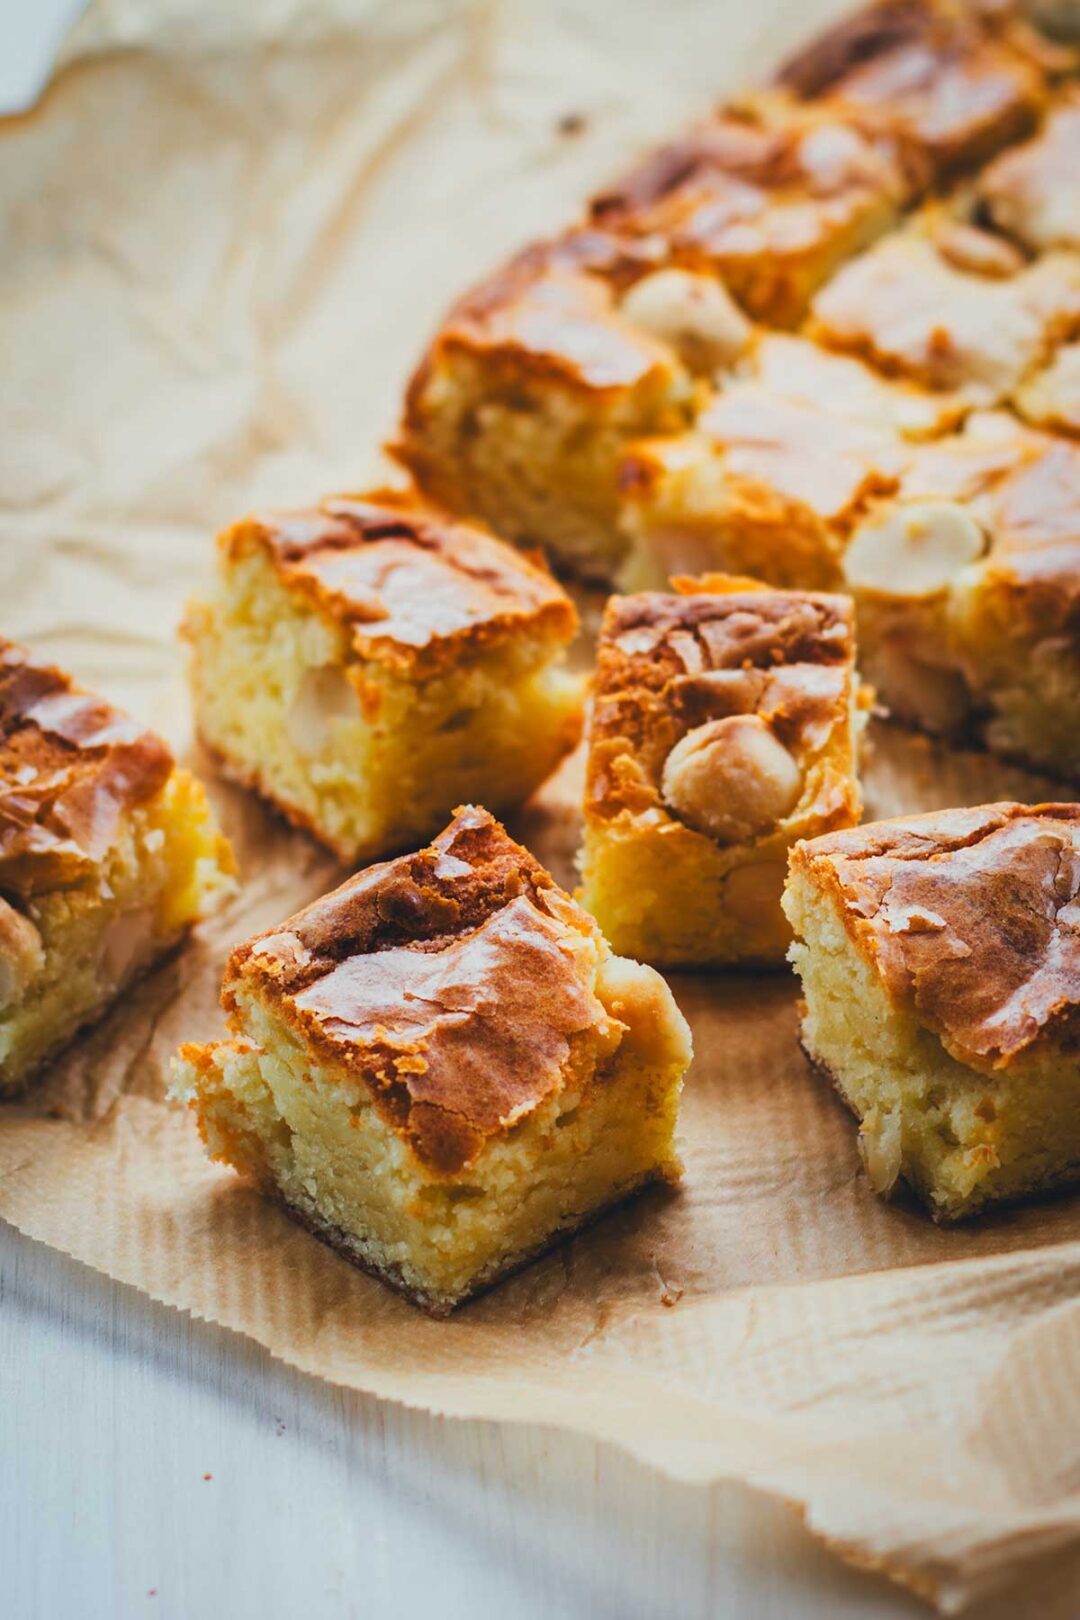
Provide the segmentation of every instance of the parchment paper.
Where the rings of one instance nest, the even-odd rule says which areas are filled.
[[[364,485],[421,341],[448,299],[511,247],[567,218],[584,192],[724,90],[752,78],[836,6],[760,0],[754,5],[518,0],[282,0],[249,9],[201,0],[114,0],[94,6],[66,44],[63,66],[35,113],[0,125],[0,589],[4,629],[30,641],[189,748],[188,719],[175,632],[184,597],[209,575],[211,531],[249,506]],[[953,1611],[1056,1556],[1039,1581],[1039,1613],[1076,1615],[1080,1591],[1080,1203],[1066,1198],[944,1233],[909,1206],[883,1207],[859,1175],[852,1122],[808,1072],[795,1044],[795,988],[787,975],[674,979],[697,1042],[681,1126],[688,1174],[681,1194],[648,1196],[447,1323],[434,1324],[351,1268],[205,1158],[189,1116],[162,1103],[169,1055],[179,1040],[217,1033],[216,983],[230,943],[292,911],[340,875],[311,845],[220,785],[215,797],[241,857],[245,888],[235,907],[70,1054],[27,1104],[0,1109],[0,1213],[23,1231],[169,1303],[247,1333],[293,1364],[332,1380],[449,1414],[567,1425],[613,1441],[683,1480],[736,1477],[791,1500],[848,1557],[886,1570]],[[1055,789],[976,758],[951,758],[879,728],[869,778],[871,815]],[[515,829],[569,882],[581,761],[571,762]]]

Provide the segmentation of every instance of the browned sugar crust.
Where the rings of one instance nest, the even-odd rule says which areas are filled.
[[[487,647],[527,630],[569,640],[576,627],[575,609],[563,590],[537,561],[506,545],[479,525],[455,522],[411,492],[379,490],[368,495],[331,497],[312,510],[252,516],[224,532],[219,543],[226,558],[235,561],[257,547],[268,553],[286,587],[306,595],[323,612],[350,626],[355,651],[364,658],[427,669],[458,660],[468,648]]]
[[[788,61],[776,76],[780,86],[805,99],[829,98],[863,129],[901,141],[912,176],[921,187],[961,166],[979,162],[1032,127],[1043,101],[1046,75],[1066,69],[1071,57],[1046,42],[1020,21],[1011,7],[955,0],[881,0],[841,19]]]
[[[0,892],[23,897],[83,879],[107,852],[123,813],[150,800],[166,782],[174,765],[165,742],[107,703],[77,686],[63,670],[35,659],[25,648],[0,638]]]
[[[675,582],[686,589],[682,594],[649,592],[610,600],[604,617],[598,651],[586,804],[591,814],[616,815],[625,807],[644,809],[657,800],[663,764],[675,743],[693,728],[732,713],[757,713],[767,719],[782,743],[799,747],[822,743],[847,705],[854,643],[852,605],[848,597],[769,590],[716,576]],[[636,764],[632,776],[619,764],[629,753]]]
[[[440,1174],[456,1174],[493,1138],[558,1088],[572,1037],[609,1021],[587,981],[577,954],[599,941],[596,925],[488,812],[470,807],[457,811],[450,827],[425,850],[365,870],[281,926],[236,948],[226,969],[222,1002],[240,1031],[238,994],[246,988],[261,998],[326,1062],[344,1070],[367,1090],[382,1119],[403,1136],[421,1161]]]
[[[461,1306],[483,1295],[510,1277],[522,1272],[542,1256],[597,1224],[611,1212],[629,1202],[649,1185],[672,1183],[678,1178],[671,1172],[658,1167],[630,1181],[609,1200],[579,1217],[569,1219],[559,1225],[538,1244],[479,1274],[466,1292],[452,1299],[417,1288],[406,1281],[397,1266],[377,1264],[367,1255],[361,1253],[345,1231],[284,1197],[275,1183],[268,1183],[261,1189],[308,1231],[360,1271],[379,1280],[436,1320],[446,1320]]]
[[[790,323],[801,315],[807,294],[828,268],[834,243],[847,243],[845,252],[863,244],[863,230],[876,234],[907,199],[908,187],[889,143],[872,139],[826,109],[797,107],[785,101],[749,96],[739,105],[655,152],[621,182],[592,201],[591,220],[629,244],[655,243],[665,263],[724,276],[751,314]]]
[[[964,433],[914,448],[898,492],[903,499],[952,499],[965,504],[987,535],[987,575],[998,587],[1015,588],[1017,622],[1026,622],[1041,636],[1060,635],[1073,640],[1080,634],[1080,444],[1028,429],[1001,413],[973,417]]]
[[[673,359],[666,348],[618,316],[615,293],[658,265],[656,245],[625,240],[601,229],[572,229],[559,237],[531,245],[466,295],[449,311],[431,350],[412,379],[406,396],[406,424],[423,425],[427,415],[426,394],[431,375],[443,356],[459,351],[481,356],[497,375],[502,366],[509,387],[522,373],[601,397],[671,375]]]
[[[899,1003],[909,1005],[960,1062],[1002,1068],[1044,1038],[1071,1045],[1080,1037],[1080,808],[1073,804],[1023,805],[1005,803],[880,822],[832,834],[795,846],[792,869],[803,868],[823,891],[834,896],[857,949],[874,964],[888,993]]]
[[[1054,107],[1037,136],[998,157],[977,180],[977,199],[998,228],[1010,233],[1030,249],[1080,248],[1080,165],[1076,156],[1080,150],[1080,93],[1073,89]]]

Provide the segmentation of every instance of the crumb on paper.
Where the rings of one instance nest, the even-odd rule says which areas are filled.
[[[581,135],[586,130],[588,122],[587,117],[581,112],[567,112],[560,117],[557,122],[557,130],[560,135],[570,138]]]

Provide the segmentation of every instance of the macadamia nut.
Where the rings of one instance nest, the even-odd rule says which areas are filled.
[[[681,739],[670,752],[664,764],[661,786],[664,799],[684,823],[725,845],[750,841],[788,815],[798,801],[802,788],[802,773],[798,763],[759,715],[732,715],[700,725]]]

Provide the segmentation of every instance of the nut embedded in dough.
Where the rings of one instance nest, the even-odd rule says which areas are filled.
[[[978,559],[986,548],[986,537],[972,515],[956,502],[942,500],[898,503],[865,523],[854,536],[843,559],[846,581],[857,588],[903,598],[927,597],[945,589],[962,568]]]
[[[795,758],[758,714],[742,714],[711,721],[687,733],[669,753],[662,774],[663,798],[687,824],[725,844],[745,842],[791,813],[802,790],[802,772]]]
[[[716,371],[733,363],[746,348],[754,328],[717,278],[670,267],[636,281],[621,302],[621,313],[628,321],[674,348],[693,372]]]

